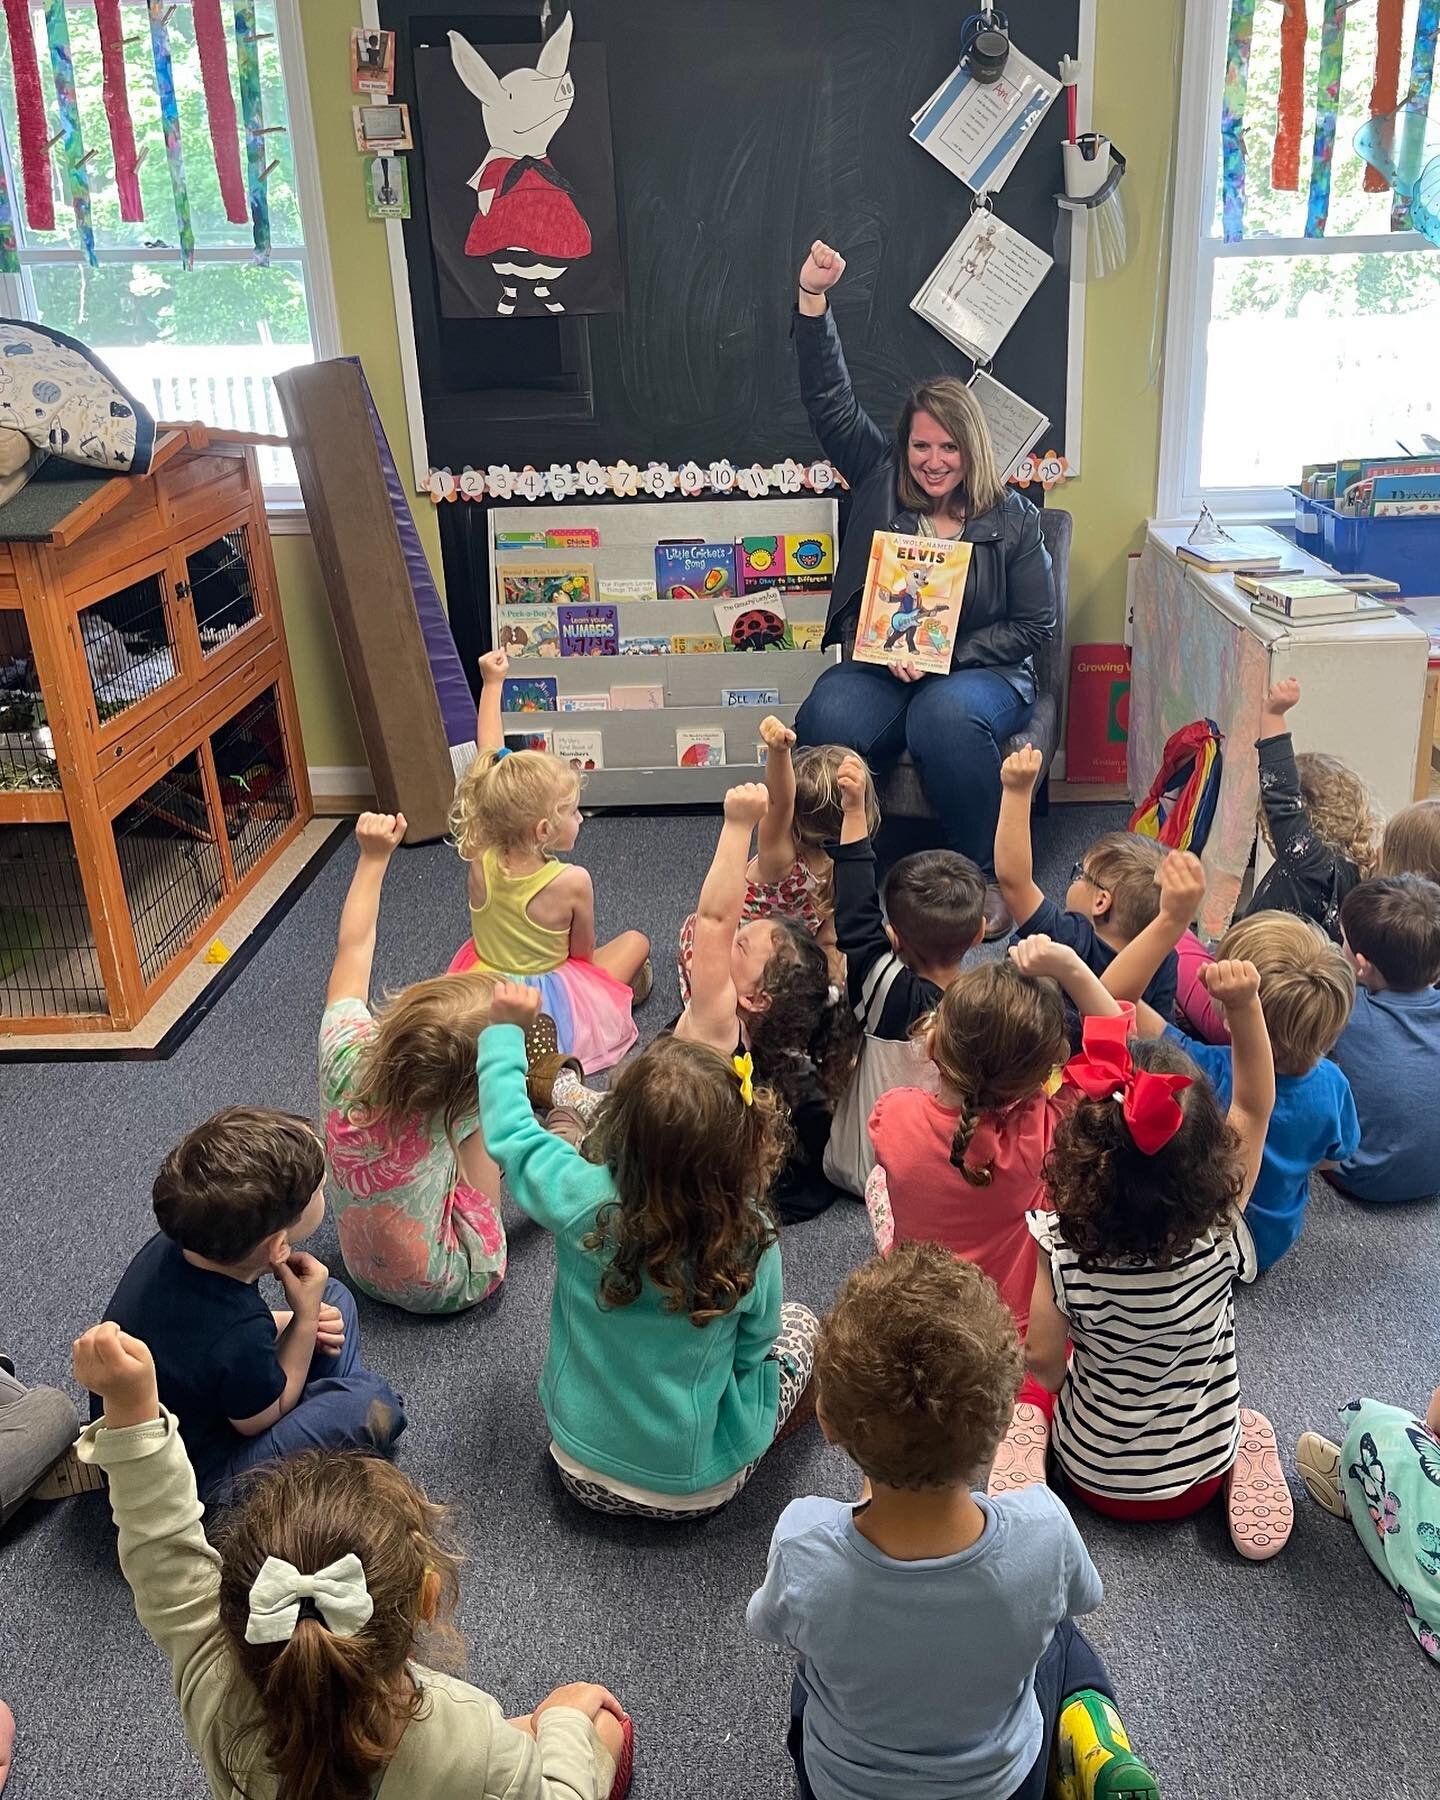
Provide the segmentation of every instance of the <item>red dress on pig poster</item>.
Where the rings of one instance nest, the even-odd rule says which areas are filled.
[[[517,158],[496,155],[489,157],[469,183],[477,192],[494,187],[495,197],[488,212],[476,212],[465,245],[466,255],[487,257],[504,250],[522,249],[562,264],[590,255],[592,244],[588,226],[549,159],[524,158],[518,176],[507,189],[506,178],[517,165]]]

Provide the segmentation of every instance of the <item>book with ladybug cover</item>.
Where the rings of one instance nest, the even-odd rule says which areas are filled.
[[[674,544],[660,543],[655,550],[656,589],[660,598],[698,599],[711,600],[735,596],[738,591],[734,543],[698,543]]]
[[[780,584],[783,577],[786,557],[786,539],[782,534],[743,537],[735,543],[739,592],[743,594],[766,590]]]
[[[794,648],[783,600],[778,590],[771,589],[764,592],[718,603],[712,608],[725,648],[732,651],[758,651]]]

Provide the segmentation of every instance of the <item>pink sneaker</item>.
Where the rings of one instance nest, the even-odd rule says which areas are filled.
[[[992,1497],[1032,1485],[1044,1485],[1046,1478],[1046,1459],[1049,1437],[1049,1424],[1041,1408],[1030,1402],[1019,1402],[1014,1408],[1010,1425],[997,1451],[987,1486],[987,1493]]]
[[[1294,1522],[1293,1503],[1278,1452],[1275,1432],[1266,1416],[1244,1408],[1240,1413],[1240,1444],[1226,1484],[1226,1508],[1232,1542],[1241,1556],[1254,1561],[1266,1560],[1278,1554],[1288,1541]]]

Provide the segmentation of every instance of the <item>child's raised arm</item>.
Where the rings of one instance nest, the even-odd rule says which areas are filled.
[[[1175,851],[1166,856],[1156,869],[1155,882],[1160,891],[1159,910],[1155,919],[1118,952],[1102,977],[1106,989],[1118,999],[1138,1002],[1168,954],[1175,948],[1194,919],[1206,891],[1206,876],[1199,858],[1188,852]]]
[[[767,749],[765,784],[768,796],[768,808],[759,825],[757,844],[757,878],[760,883],[772,886],[782,882],[795,862],[793,822],[796,792],[792,750],[797,734],[777,717],[769,715],[760,723],[759,734]]]
[[[727,1056],[733,1052],[737,1034],[737,998],[731,970],[732,949],[744,906],[746,870],[752,834],[768,808],[768,793],[760,783],[748,783],[733,788],[725,795],[722,831],[697,904],[691,964],[691,1000],[676,1033],[709,1044]]]
[[[1031,836],[1031,806],[1033,790],[1041,772],[1042,758],[1039,749],[1028,745],[1006,757],[1001,767],[1002,794],[994,844],[995,878],[1016,925],[1023,925],[1033,916],[1045,897],[1034,881]]]
[[[504,747],[502,712],[503,683],[509,671],[509,658],[505,650],[495,649],[478,658],[482,685],[477,717],[476,740],[480,753],[493,752]]]
[[[1100,979],[1081,959],[1072,947],[1058,943],[1046,935],[1038,933],[1018,941],[1010,947],[1009,956],[1021,973],[1031,977],[1047,976],[1055,979],[1082,1015],[1116,1016],[1124,1009],[1107,989]]]
[[[392,854],[403,839],[407,826],[404,814],[366,813],[361,814],[355,830],[360,855],[341,914],[336,952],[326,994],[327,1007],[342,999],[367,1000],[373,961],[381,890]]]
[[[1238,1206],[1243,1211],[1257,1178],[1276,1091],[1272,1050],[1259,998],[1260,976],[1254,964],[1228,959],[1204,966],[1200,976],[1212,998],[1224,1009],[1231,1036],[1233,1080],[1228,1122],[1240,1135],[1244,1182]]]
[[[1287,714],[1300,700],[1300,684],[1294,677],[1272,684],[1265,699],[1257,743],[1261,801],[1277,861],[1298,883],[1316,894],[1327,894],[1336,868],[1337,854],[1313,829],[1304,805]]]

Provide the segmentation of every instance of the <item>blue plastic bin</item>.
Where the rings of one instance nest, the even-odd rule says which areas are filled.
[[[1332,505],[1295,493],[1297,546],[1318,556],[1342,573],[1367,572],[1396,582],[1406,596],[1440,596],[1440,515],[1378,517],[1346,515]]]

